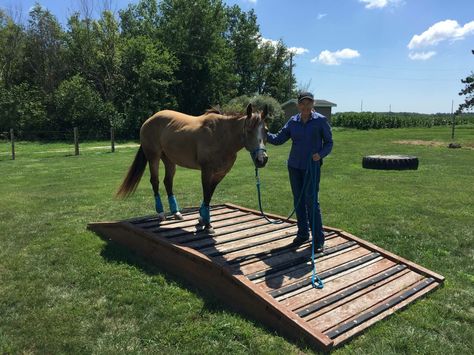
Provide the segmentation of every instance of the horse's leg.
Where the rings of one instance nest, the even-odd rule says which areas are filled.
[[[209,170],[203,168],[201,173],[203,193],[203,201],[199,210],[200,214],[199,222],[198,227],[202,225],[209,234],[214,234],[215,232],[211,225],[210,210],[210,202],[215,189],[219,183],[223,178],[226,174],[216,174]]]
[[[169,160],[163,153],[161,158],[165,166],[165,176],[163,181],[167,192],[169,205],[171,212],[174,216],[175,219],[183,220],[183,217],[179,210],[179,207],[176,198],[173,193],[173,180],[176,170],[176,164]]]
[[[154,153],[152,154],[148,153],[147,157],[149,162],[150,176],[150,182],[152,186],[154,194],[155,202],[155,209],[158,214],[158,223],[166,219],[159,191],[159,169],[160,153]]]

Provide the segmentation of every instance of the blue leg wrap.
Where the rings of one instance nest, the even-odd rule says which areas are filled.
[[[210,207],[205,205],[203,201],[199,210],[200,215],[202,218],[204,224],[210,224]]]
[[[168,200],[171,213],[175,214],[175,213],[179,212],[179,207],[175,196],[174,195],[170,195],[169,197],[168,195]]]
[[[155,209],[157,213],[161,213],[165,211],[164,210],[159,193],[156,195],[155,196]]]

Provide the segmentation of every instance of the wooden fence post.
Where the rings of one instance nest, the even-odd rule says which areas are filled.
[[[15,142],[14,131],[11,127],[10,132],[10,134],[12,154],[12,160],[15,160]]]
[[[115,152],[115,143],[114,130],[113,125],[110,130],[111,142],[111,151],[112,153]]]
[[[79,147],[78,132],[78,128],[76,127],[74,127],[74,139],[75,151],[75,155],[79,155]]]

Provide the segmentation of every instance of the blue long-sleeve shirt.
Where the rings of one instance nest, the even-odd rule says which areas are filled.
[[[331,152],[333,145],[331,127],[327,121],[326,117],[312,110],[310,119],[305,124],[301,119],[301,113],[291,117],[279,132],[275,134],[267,133],[267,141],[274,145],[281,145],[291,138],[292,144],[287,166],[300,169],[306,169],[309,162],[309,157],[316,153],[320,155],[322,165],[322,158],[326,157]]]

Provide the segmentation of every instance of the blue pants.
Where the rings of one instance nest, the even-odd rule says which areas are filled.
[[[320,165],[317,161],[314,165],[315,172],[314,170],[313,180],[311,177],[310,170],[306,175],[306,170],[289,167],[288,166],[290,183],[293,195],[296,213],[298,230],[297,236],[305,238],[309,236],[308,222],[311,229],[313,228],[313,212],[315,216],[315,231],[312,230],[312,234],[315,238],[315,242],[316,247],[321,247],[324,243],[324,237],[322,225],[322,219],[318,197],[320,177]],[[304,184],[305,175],[309,180],[301,198],[300,197]],[[316,194],[316,202],[314,205],[314,194]]]

